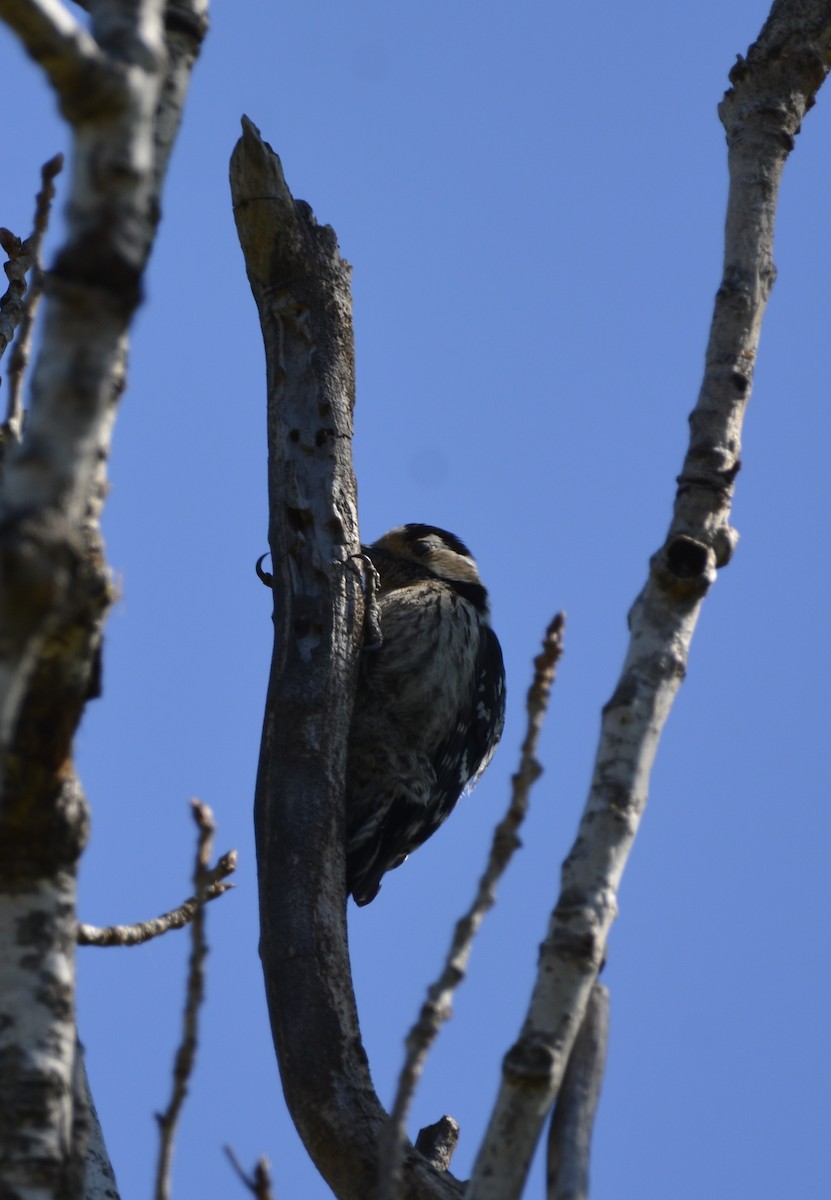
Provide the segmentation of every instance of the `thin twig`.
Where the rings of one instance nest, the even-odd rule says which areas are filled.
[[[0,226],[0,245],[7,257],[4,270],[9,282],[6,290],[0,299],[0,358],[12,340],[23,315],[23,300],[26,290],[26,276],[31,266],[31,258],[28,252],[28,243],[20,239],[7,228]]]
[[[102,947],[138,945],[176,929],[182,928],[193,920],[199,908],[200,901],[197,896],[192,896],[175,909],[147,921],[126,925],[113,925],[101,927],[88,924],[79,924],[77,940],[79,945]],[[234,884],[222,881],[236,869],[237,861],[236,851],[232,850],[222,857],[211,871],[206,872],[206,885],[203,898],[206,903],[234,888]]]
[[[603,984],[596,982],[593,987],[580,1030],[575,1040],[550,1123],[547,1150],[547,1200],[588,1200],[591,1141],[605,1067],[609,1033],[609,992]]]
[[[22,310],[19,329],[13,346],[9,364],[8,381],[9,390],[6,419],[3,429],[3,436],[18,442],[21,434],[23,409],[22,400],[22,385],[28,360],[36,311],[43,288],[44,276],[42,264],[42,244],[48,226],[52,202],[55,195],[54,179],[63,168],[64,156],[58,153],[41,167],[41,190],[37,193],[32,233],[23,245],[27,253],[31,271],[31,279],[22,301]]]
[[[247,1175],[231,1147],[225,1146],[225,1152],[231,1164],[241,1181],[258,1200],[275,1200],[271,1185],[270,1164],[263,1155],[258,1161],[251,1176]]]
[[[160,1143],[154,1195],[156,1200],[168,1200],[170,1193],[170,1173],[176,1128],[186,1096],[196,1057],[199,1012],[204,996],[204,963],[208,952],[204,928],[205,918],[204,907],[211,874],[209,864],[215,827],[212,811],[207,805],[192,800],[192,812],[198,828],[198,843],[194,874],[194,886],[197,909],[191,923],[191,952],[189,962],[182,1039],[174,1060],[172,1096],[166,1111],[157,1115],[160,1132]]]
[[[451,1016],[453,993],[465,976],[473,941],[485,914],[495,904],[497,884],[519,844],[518,830],[528,810],[530,789],[543,771],[535,755],[558,662],[563,653],[564,613],[557,613],[545,633],[541,652],[534,661],[534,676],[527,697],[527,728],[521,751],[519,768],[512,781],[512,794],[507,812],[495,829],[488,860],[471,907],[457,923],[443,969],[439,977],[430,987],[418,1018],[406,1039],[406,1054],[390,1116],[379,1146],[379,1200],[394,1200],[405,1136],[406,1118],[430,1048],[444,1023]]]

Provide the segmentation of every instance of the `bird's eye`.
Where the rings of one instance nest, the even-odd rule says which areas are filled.
[[[419,540],[412,543],[412,551],[415,556],[422,557],[428,554],[431,548],[430,544],[427,541]]]

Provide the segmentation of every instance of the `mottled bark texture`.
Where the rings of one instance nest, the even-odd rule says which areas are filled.
[[[362,634],[362,588],[355,554],[359,548],[355,483],[352,465],[354,378],[349,267],[340,256],[332,228],[318,225],[306,204],[291,197],[278,158],[247,119],[231,160],[231,184],[237,227],[262,328],[267,362],[269,536],[273,565],[275,639],[258,775],[255,818],[260,886],[261,951],[271,1023],[287,1104],[311,1158],[340,1200],[369,1200],[376,1190],[378,1138],[386,1117],[374,1090],[361,1041],[350,970],[346,933],[343,793],[346,749]],[[408,1197],[459,1197],[460,1185],[410,1148],[404,1165],[401,1195]]]
[[[58,0],[0,0],[0,15],[43,69],[74,134],[65,235],[44,287],[42,347],[36,362],[23,432],[5,451],[0,494],[0,1179],[2,1195],[36,1197],[94,1195],[85,1167],[91,1125],[77,1080],[75,1018],[76,870],[88,831],[86,801],[72,766],[72,739],[87,699],[97,694],[102,626],[113,593],[98,526],[115,404],[123,389],[128,327],[140,299],[142,276],[158,222],[159,191],[189,75],[206,27],[204,0],[164,5],[162,0],[97,0],[87,30]]]
[[[685,672],[690,642],[702,602],[721,567],[728,563],[737,537],[729,522],[735,480],[739,469],[741,427],[750,392],[762,317],[774,278],[772,239],[781,172],[804,117],[827,73],[831,43],[831,4],[826,0],[777,0],[756,43],[730,72],[731,85],[719,109],[727,138],[730,177],[723,277],[716,296],[702,387],[690,421],[690,444],[678,482],[673,515],[666,541],[651,560],[649,576],[629,615],[630,642],[619,683],[604,709],[600,740],[589,797],[576,841],[562,869],[562,889],[541,951],[538,977],[520,1038],[504,1058],[502,1082],[492,1118],[477,1160],[465,1200],[512,1200],[521,1194],[543,1120],[555,1098],[599,968],[605,956],[607,935],[615,916],[618,884],[647,801],[649,777],[661,732]]]

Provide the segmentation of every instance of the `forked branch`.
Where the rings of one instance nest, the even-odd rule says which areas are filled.
[[[192,810],[198,832],[197,847],[193,877],[196,907],[191,924],[191,951],[189,960],[181,1042],[175,1055],[171,1098],[165,1111],[157,1116],[160,1133],[160,1141],[155,1184],[155,1200],[168,1200],[170,1193],[170,1177],[175,1135],[194,1067],[198,1042],[198,1017],[204,998],[205,976],[204,964],[208,951],[205,933],[205,906],[213,872],[209,867],[215,826],[211,809],[206,805],[194,800]]]
[[[101,927],[88,924],[78,924],[78,944],[97,947],[130,946],[142,944],[166,933],[183,927],[192,922],[197,915],[201,905],[217,898],[233,888],[233,884],[223,881],[236,870],[237,860],[236,851],[230,851],[221,857],[214,867],[205,871],[202,882],[204,890],[201,896],[194,895],[177,907],[153,919],[128,925],[113,925]]]
[[[723,278],[716,297],[701,391],[690,421],[690,437],[667,539],[651,561],[649,576],[629,615],[630,642],[619,683],[605,708],[591,789],[577,839],[562,869],[562,889],[541,950],[539,972],[520,1038],[504,1058],[501,1088],[465,1200],[513,1200],[520,1195],[543,1120],[556,1096],[601,963],[614,916],[619,882],[647,801],[649,777],[661,732],[686,669],[690,643],[702,602],[721,567],[728,563],[737,537],[729,522],[735,480],[740,464],[741,427],[750,392],[761,323],[773,279],[772,238],[781,175],[788,153],[831,63],[831,4],[826,0],[777,0],[757,42],[734,68],[719,112],[727,134],[730,179]]]
[[[0,0],[0,18],[10,26],[28,53],[45,72],[60,102],[63,113],[73,124],[89,119],[96,114],[107,115],[125,104],[127,88],[121,71],[95,38],[59,0]]]
[[[237,227],[262,328],[267,361],[270,543],[273,571],[275,640],[263,732],[255,809],[260,896],[261,950],[271,1022],[286,1101],[311,1158],[340,1200],[366,1200],[376,1187],[379,1135],[387,1118],[373,1088],[361,1042],[346,939],[343,791],[347,743],[362,634],[362,597],[359,574],[350,561],[359,551],[355,485],[351,453],[354,378],[349,267],[340,256],[333,230],[317,224],[308,205],[291,197],[278,158],[247,119],[231,160],[231,183]],[[459,1197],[459,1182],[435,1170],[411,1148],[402,1175],[402,1197]]]
[[[45,286],[40,345],[23,429],[15,408],[0,490],[0,989],[5,997],[0,1033],[0,1112],[0,1159],[4,1164],[4,1182],[15,1194],[68,1195],[83,1166],[84,1114],[78,1106],[74,996],[77,866],[88,832],[87,802],[72,769],[74,733],[88,699],[97,693],[104,616],[114,594],[98,528],[116,403],[124,387],[127,338],[156,229],[164,168],[201,38],[206,0],[171,0],[171,7],[191,15],[166,31],[163,0],[95,0],[88,30],[57,0],[0,0],[0,16],[43,69],[74,132],[64,234]]]

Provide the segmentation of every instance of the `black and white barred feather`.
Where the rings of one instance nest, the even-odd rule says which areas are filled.
[[[505,675],[500,645],[490,625],[487,593],[469,549],[454,535],[430,525],[410,524],[392,530],[364,549],[381,579],[377,592],[382,644],[364,652],[350,735],[346,786],[347,888],[360,906],[376,897],[384,873],[400,865],[410,853],[428,839],[451,812],[464,789],[483,773],[503,731],[505,705]]]

